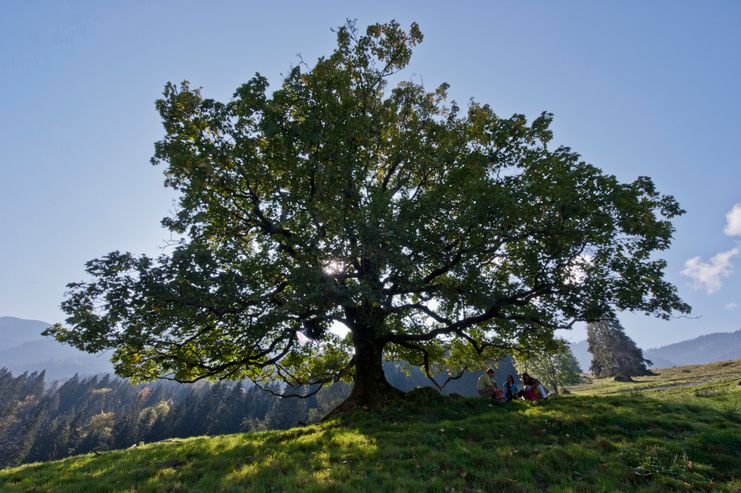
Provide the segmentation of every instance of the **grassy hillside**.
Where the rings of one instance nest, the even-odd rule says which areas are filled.
[[[281,431],[177,440],[139,446],[135,449],[74,457],[53,463],[33,464],[0,471],[0,492],[122,492],[353,491],[545,491],[741,491],[741,360],[732,361],[657,371],[660,375],[640,378],[636,383],[618,383],[600,380],[574,387],[571,394],[545,402],[495,405],[481,399],[453,399],[438,396],[428,390],[414,391],[408,400],[392,405],[382,413],[368,416],[357,414],[316,425]]]

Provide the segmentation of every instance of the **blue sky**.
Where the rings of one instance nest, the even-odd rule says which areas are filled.
[[[116,249],[157,254],[168,237],[158,224],[171,208],[173,195],[162,187],[161,170],[147,163],[162,132],[153,104],[167,81],[189,80],[211,98],[228,99],[235,88],[258,70],[276,84],[301,55],[308,63],[331,51],[335,40],[330,28],[357,17],[359,26],[395,18],[405,25],[417,20],[426,36],[405,75],[432,87],[448,81],[452,98],[464,104],[470,98],[491,104],[500,115],[523,112],[532,118],[544,109],[555,113],[555,140],[580,152],[586,160],[626,181],[643,174],[653,177],[660,191],[673,194],[688,213],[677,221],[674,245],[667,253],[668,277],[694,309],[693,318],[666,322],[635,315],[621,316],[627,331],[642,347],[652,347],[715,331],[741,329],[741,206],[741,155],[737,148],[741,134],[741,3],[733,1],[687,2],[668,1],[580,2],[404,2],[320,2],[200,2],[174,1],[140,2],[86,1],[7,2],[0,17],[0,242],[0,314],[59,322],[63,317],[58,307],[67,282],[83,279],[83,262]],[[582,339],[584,330],[576,329],[568,338]]]

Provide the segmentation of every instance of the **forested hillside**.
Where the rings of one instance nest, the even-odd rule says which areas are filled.
[[[644,354],[649,360],[669,361],[676,365],[704,364],[716,361],[731,360],[741,358],[741,329],[734,332],[706,334],[692,339],[646,350]],[[655,362],[654,367],[662,367]]]
[[[172,438],[286,428],[319,420],[348,395],[351,386],[339,382],[324,388],[306,399],[277,397],[270,392],[280,393],[284,390],[276,384],[264,392],[249,382],[204,382],[188,385],[165,381],[136,385],[109,375],[80,378],[76,376],[64,382],[48,386],[44,372],[14,375],[6,369],[0,369],[0,467],[30,462],[53,460],[75,454],[124,448],[140,443]],[[397,364],[385,363],[385,370],[390,383],[400,389],[407,390],[420,386],[431,386],[431,382],[417,369]],[[446,385],[443,392],[474,396],[477,373],[468,373]],[[502,383],[507,374],[514,372],[510,358],[503,360],[497,371],[497,379]],[[314,389],[298,386],[289,392],[306,395]]]
[[[342,384],[328,388],[307,399],[288,398],[280,399],[245,382],[202,383],[187,385],[161,381],[133,386],[125,380],[109,376],[81,378],[76,377],[45,390],[44,372],[14,376],[4,368],[0,372],[0,467],[28,462],[52,460],[75,454],[129,447],[137,443],[161,440],[166,438],[224,434],[244,431],[287,428],[298,424],[315,421],[329,410],[348,393]],[[306,394],[308,389],[295,389]],[[271,390],[279,391],[277,386]]]

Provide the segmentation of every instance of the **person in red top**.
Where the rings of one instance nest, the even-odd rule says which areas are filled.
[[[544,387],[539,380],[531,376],[526,372],[522,374],[522,381],[525,386],[524,393],[524,397],[528,400],[536,400],[539,398],[548,399],[548,393]]]

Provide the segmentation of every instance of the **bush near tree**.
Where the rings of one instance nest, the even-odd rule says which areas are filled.
[[[581,369],[567,342],[561,339],[560,344],[555,350],[546,352],[540,351],[519,352],[515,358],[516,367],[519,374],[526,372],[539,379],[544,386],[559,395],[559,388],[580,383],[581,379]]]

